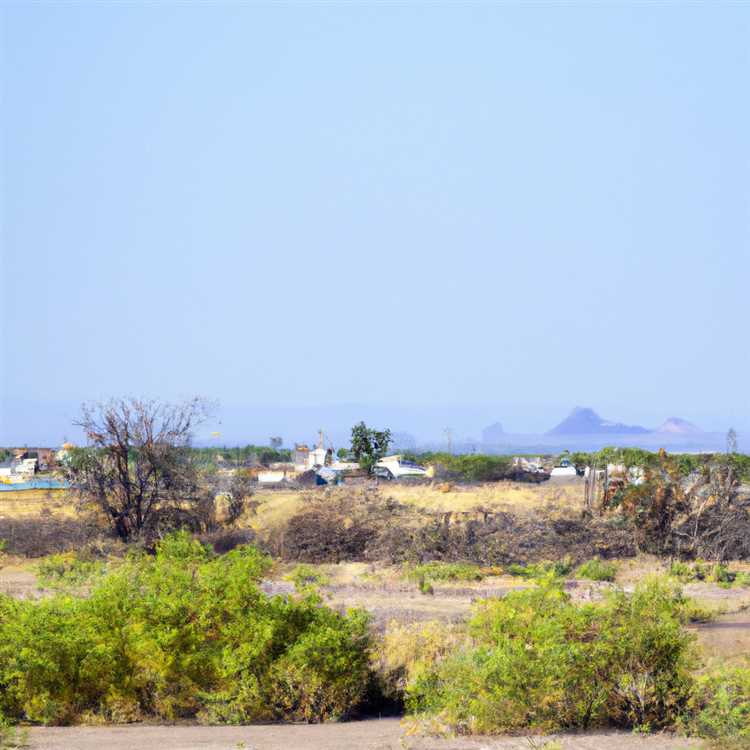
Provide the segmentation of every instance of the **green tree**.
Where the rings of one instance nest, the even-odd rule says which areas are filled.
[[[375,464],[385,456],[392,439],[391,431],[387,429],[380,431],[368,427],[362,420],[352,428],[351,436],[351,453],[362,468],[371,474]]]

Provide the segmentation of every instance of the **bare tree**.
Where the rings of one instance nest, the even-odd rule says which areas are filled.
[[[208,416],[207,401],[197,398],[177,404],[131,398],[122,398],[103,403],[83,405],[80,419],[75,424],[83,429],[88,445],[74,453],[68,467],[68,476],[83,502],[96,504],[105,514],[117,535],[125,541],[139,536],[157,534],[164,526],[189,524],[209,512],[214,497],[202,486],[189,449],[193,429]]]
[[[270,445],[274,450],[278,450],[282,447],[283,443],[283,439],[279,436],[274,436],[270,438]]]

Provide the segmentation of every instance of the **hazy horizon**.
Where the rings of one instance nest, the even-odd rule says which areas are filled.
[[[515,421],[502,417],[513,412],[501,405],[418,405],[404,406],[377,404],[238,405],[215,402],[213,416],[195,431],[195,443],[202,445],[224,445],[267,444],[272,435],[280,435],[288,447],[297,442],[314,442],[320,428],[337,447],[348,444],[350,426],[362,419],[375,426],[411,435],[419,445],[438,446],[446,442],[445,429],[451,429],[453,444],[482,444],[482,429],[499,421],[502,425],[508,445],[551,445],[575,447],[577,437],[546,436],[547,432],[567,416],[572,408],[548,408],[548,421],[540,422],[524,421],[521,413]],[[81,408],[77,402],[25,403],[17,401],[9,404],[9,424],[23,424],[23,428],[15,433],[6,430],[0,434],[0,445],[58,445],[67,440],[82,442],[81,432],[72,425]],[[699,446],[716,450],[723,449],[725,435],[730,426],[738,431],[740,449],[749,450],[750,430],[739,424],[706,424],[689,419],[705,433],[697,438]],[[663,440],[636,435],[627,437],[602,436],[595,442],[603,445],[620,443],[656,447],[678,448],[687,438],[664,436]],[[618,415],[595,409],[603,418],[653,429],[670,417],[686,418],[684,414],[665,414],[662,418],[642,421],[623,419]]]
[[[497,420],[511,433],[542,434],[579,404],[611,420],[654,427],[671,415],[687,419],[708,431],[750,431],[746,330],[750,268],[750,99],[742,94],[750,77],[750,13],[746,5],[538,5],[36,4],[6,3],[1,7],[3,83],[0,267],[0,443],[61,441],[80,402],[132,394],[173,400],[199,393],[222,403],[224,429],[242,440],[267,438],[271,425],[288,439],[311,439],[310,428],[338,429],[354,413],[381,425],[438,438],[446,426],[467,439]],[[321,424],[327,410],[341,415]]]

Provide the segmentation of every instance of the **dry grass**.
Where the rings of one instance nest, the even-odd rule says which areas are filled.
[[[400,503],[433,512],[486,510],[491,511],[528,511],[537,508],[581,508],[583,499],[583,487],[578,481],[550,482],[536,485],[513,482],[498,482],[470,486],[450,485],[448,490],[445,484],[421,485],[400,484],[396,482],[380,484],[378,490],[383,497],[389,497]],[[255,513],[246,517],[245,523],[256,532],[272,531],[281,527],[293,516],[305,507],[309,500],[326,492],[325,488],[305,490],[260,490],[252,498],[258,503]],[[360,487],[351,486],[351,492],[360,491]],[[338,492],[345,492],[348,488],[345,484]]]
[[[76,512],[74,502],[66,489],[31,489],[27,490],[0,491],[0,515],[9,518],[36,516],[44,515],[48,511],[53,511],[56,515],[73,516]]]
[[[392,483],[387,485],[381,485],[381,493],[399,502],[437,512],[466,511],[481,509],[492,511],[507,510],[528,510],[551,506],[573,508],[581,508],[583,501],[583,485],[576,481],[559,482],[555,481],[536,485],[524,483],[502,481],[474,486],[464,486],[454,485],[447,491],[443,485],[438,484],[427,486]]]
[[[304,497],[307,492],[316,492],[315,490],[307,491],[262,490],[253,495],[253,500],[258,503],[255,514],[246,516],[246,523],[255,531],[271,531],[279,528],[304,507]]]

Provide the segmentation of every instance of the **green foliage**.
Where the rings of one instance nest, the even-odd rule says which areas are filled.
[[[37,578],[40,584],[46,588],[59,589],[77,588],[90,582],[95,578],[103,574],[104,566],[103,562],[83,558],[75,552],[50,555],[42,560],[37,567]]]
[[[562,560],[554,561],[544,561],[527,565],[515,564],[508,566],[507,571],[510,575],[533,580],[542,580],[568,577],[573,571],[574,566],[571,558],[566,556]]]
[[[750,574],[731,570],[728,566],[722,563],[710,563],[700,560],[691,563],[680,561],[674,561],[670,564],[669,575],[683,583],[701,581],[715,583],[724,588],[729,588],[733,586],[750,586]]]
[[[369,474],[377,462],[385,456],[392,439],[391,431],[388,429],[381,431],[370,428],[362,421],[353,427],[351,433],[351,455]]]
[[[601,559],[591,559],[581,564],[575,569],[574,574],[575,578],[597,581],[612,582],[616,579],[617,567],[614,563],[600,560]]]
[[[286,580],[293,582],[297,591],[302,591],[308,588],[323,586],[329,583],[329,577],[317,570],[314,566],[307,564],[299,564],[286,576]]]
[[[621,592],[612,593],[603,604],[576,606],[559,587],[548,586],[510,593],[505,598],[481,601],[470,624],[472,644],[458,649],[423,672],[407,686],[407,707],[414,713],[437,717],[458,732],[483,733],[528,730],[546,731],[611,724],[654,729],[671,724],[684,707],[690,694],[691,638],[680,626],[684,600],[679,591],[653,581],[639,586],[631,597]]]
[[[745,668],[724,669],[705,675],[699,678],[689,702],[687,710],[682,720],[682,727],[690,733],[709,739],[715,748],[742,750],[750,749],[750,668]]]
[[[407,567],[404,574],[407,579],[413,581],[423,580],[428,581],[477,581],[482,580],[484,574],[479,566],[469,563],[450,563],[434,561],[426,563]]]
[[[165,720],[192,717],[211,722],[239,722],[284,720],[318,721],[347,715],[359,702],[367,685],[369,640],[366,614],[355,610],[345,616],[323,605],[319,597],[309,591],[298,597],[267,597],[258,586],[271,562],[252,547],[239,547],[219,558],[184,532],[163,539],[154,556],[133,554],[121,565],[96,581],[87,599],[60,594],[37,602],[0,597],[0,714],[13,720],[47,724],[61,724],[89,720],[125,722],[149,718]]]
[[[458,455],[442,452],[426,452],[419,454],[408,454],[421,464],[433,464],[439,466],[443,473],[458,480],[482,482],[496,481],[508,478],[513,470],[512,458],[507,456],[476,454],[464,454]]]

